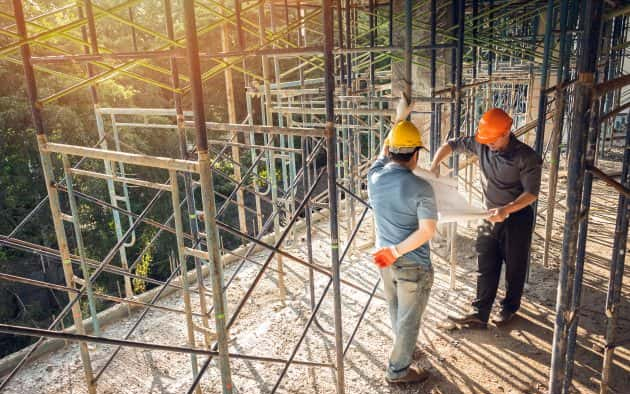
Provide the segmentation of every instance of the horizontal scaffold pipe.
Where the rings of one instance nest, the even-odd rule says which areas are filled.
[[[165,58],[178,58],[185,59],[187,55],[185,49],[179,48],[179,49],[144,51],[88,54],[67,54],[31,57],[34,63],[75,63],[100,61],[110,59],[125,60],[142,59]],[[319,46],[291,48],[270,48],[216,52],[199,52],[199,57],[203,59],[223,59],[233,57],[247,57],[264,56],[293,57],[297,55],[308,56],[323,56],[323,48]],[[333,49],[334,54],[397,52],[403,51],[404,48],[397,46],[341,48]],[[441,49],[454,47],[454,44],[438,44],[433,46],[429,45],[418,45],[413,48],[419,50]]]
[[[100,114],[119,115],[129,115],[152,116],[177,116],[176,109],[164,108],[132,108],[126,107],[122,108],[106,107],[101,108],[96,108],[95,111]],[[183,111],[184,116],[193,117],[193,112],[191,111]]]
[[[61,263],[61,257],[58,250],[29,242],[15,238],[8,237],[0,235],[0,245],[50,258],[52,261]],[[134,279],[142,280],[160,286],[165,285],[165,282],[150,278],[134,274],[119,267],[110,265],[104,269],[105,272],[116,275],[125,276]],[[86,259],[86,263],[90,269],[94,269],[98,267],[99,261],[90,259]],[[81,263],[80,257],[75,255],[70,255],[71,263],[79,266]],[[168,285],[168,286],[178,290],[182,290],[182,287],[172,284]],[[2,375],[2,369],[0,366],[0,375]]]
[[[612,90],[619,89],[629,84],[630,84],[630,73],[617,78],[598,84],[593,87],[595,96],[600,96]],[[584,77],[587,78],[592,78],[592,73]]]
[[[284,147],[270,146],[263,146],[254,144],[250,144],[234,142],[229,141],[225,140],[210,140],[209,138],[208,143],[211,145],[222,145],[233,146],[263,150],[275,151],[287,153],[289,152],[298,154],[302,155],[302,149]]]
[[[90,335],[84,335],[59,331],[34,328],[22,326],[4,324],[0,324],[0,332],[17,335],[63,339],[68,340],[115,345],[145,349],[174,352],[188,354],[192,354],[216,356],[220,353],[217,351],[195,348],[166,345],[109,338]],[[267,362],[286,363],[288,360],[267,357],[230,353],[228,357],[240,359]],[[321,367],[328,367],[332,368],[332,364],[297,360],[293,360],[292,363],[302,365]]]
[[[305,128],[283,127],[256,125],[247,125],[223,123],[211,122],[206,122],[206,127],[208,130],[219,131],[245,133],[274,134],[279,135],[294,135],[299,136],[322,137],[326,136],[324,128]],[[193,127],[195,123],[186,121],[185,124],[186,127]]]
[[[127,164],[154,167],[165,169],[172,169],[178,171],[182,171],[198,173],[198,163],[193,161],[137,154],[114,151],[55,143],[47,142],[42,147],[42,152],[59,153],[77,156],[87,157],[93,159],[110,160]]]
[[[527,81],[531,80],[529,76],[517,75],[512,76],[508,76],[498,77],[494,76],[490,79],[480,80],[482,81],[476,81],[468,84],[462,85],[461,90],[468,89],[490,83],[512,82]],[[445,88],[435,91],[436,95],[447,93],[455,94],[456,89],[454,85],[450,87]]]
[[[384,115],[388,116],[395,115],[396,111],[395,109],[363,109],[341,108],[335,108],[335,113],[339,115],[355,115],[359,116],[366,115]],[[322,115],[326,113],[326,108],[320,108],[288,107],[275,107],[271,110],[276,113],[289,114],[307,114]]]
[[[91,177],[107,180],[111,180],[117,182],[121,182],[143,187],[151,188],[161,190],[167,191],[172,190],[170,186],[165,184],[147,181],[131,178],[114,175],[105,174],[93,171],[77,169],[71,169],[70,172],[75,175]]]
[[[602,122],[614,117],[625,110],[629,108],[630,108],[630,102],[628,102],[600,116],[599,121]]]
[[[620,183],[615,180],[610,176],[605,173],[600,169],[595,166],[587,165],[587,170],[591,172],[595,176],[600,179],[607,184],[612,187],[627,198],[630,198],[630,190]]]
[[[40,281],[24,277],[13,275],[0,273],[0,280],[4,280],[10,282],[19,283],[53,290],[71,292],[78,294],[80,291],[75,288],[52,283]],[[186,312],[182,310],[136,300],[132,298],[125,298],[114,296],[97,291],[94,294],[97,298],[121,304],[128,304],[136,306],[147,306],[151,308],[180,314],[185,314]],[[202,317],[202,314],[195,312],[190,312],[197,317]]]

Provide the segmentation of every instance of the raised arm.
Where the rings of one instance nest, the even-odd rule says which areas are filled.
[[[453,150],[449,143],[445,143],[438,149],[431,164],[430,171],[434,173],[436,176],[440,176],[440,163],[452,154]]]

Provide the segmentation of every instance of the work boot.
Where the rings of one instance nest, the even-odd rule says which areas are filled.
[[[492,318],[492,322],[498,327],[504,326],[505,325],[513,319],[516,314],[517,313],[513,312],[503,309],[497,315]]]
[[[487,328],[487,322],[481,319],[478,313],[474,312],[475,313],[469,313],[462,315],[457,316],[453,315],[448,315],[449,320],[459,325],[463,325],[472,328],[478,328],[483,329]]]
[[[417,361],[421,360],[424,356],[425,354],[423,350],[418,346],[416,346],[412,355],[412,359],[413,361]]]
[[[417,368],[412,366],[407,369],[406,374],[398,378],[390,378],[386,376],[386,381],[391,384],[419,383],[424,381],[429,378],[429,373],[425,370],[421,368]]]

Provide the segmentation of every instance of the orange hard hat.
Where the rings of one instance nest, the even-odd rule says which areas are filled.
[[[506,112],[499,108],[492,108],[483,114],[479,122],[477,134],[475,136],[476,141],[482,144],[492,143],[498,139],[506,135],[510,131],[513,121],[513,120]]]

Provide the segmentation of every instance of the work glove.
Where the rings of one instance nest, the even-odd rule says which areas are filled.
[[[394,246],[389,246],[381,248],[372,254],[374,263],[380,268],[383,269],[393,264],[400,256],[400,255]]]

